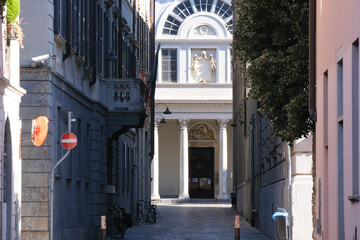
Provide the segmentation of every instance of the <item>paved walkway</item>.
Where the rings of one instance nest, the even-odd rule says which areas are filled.
[[[158,205],[157,212],[157,224],[148,224],[146,223],[140,226],[135,226],[127,230],[125,234],[125,239],[130,240],[150,240],[148,239],[160,240],[234,240],[234,220],[235,212],[229,204],[212,201],[210,202],[185,203],[177,204],[166,204],[162,203]],[[251,227],[244,219],[241,219],[240,236],[242,240],[269,240],[268,238],[256,229]]]

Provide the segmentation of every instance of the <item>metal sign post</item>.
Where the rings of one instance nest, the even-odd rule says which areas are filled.
[[[50,198],[50,204],[51,208],[50,217],[50,240],[53,240],[54,214],[53,215],[54,209],[54,175],[56,167],[68,156],[72,148],[70,149],[68,149],[66,153],[59,159],[57,163],[53,166],[51,174],[51,179]],[[72,112],[70,111],[68,111],[68,132],[71,133],[71,123],[76,121],[76,119],[72,119]]]

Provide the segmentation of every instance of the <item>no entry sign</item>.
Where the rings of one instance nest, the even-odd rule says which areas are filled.
[[[63,148],[68,149],[72,149],[76,147],[77,143],[77,139],[76,135],[70,132],[67,132],[62,135],[60,142]]]

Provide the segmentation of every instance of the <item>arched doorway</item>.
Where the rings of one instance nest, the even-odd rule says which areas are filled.
[[[11,239],[12,219],[12,198],[13,200],[12,193],[13,186],[12,177],[12,154],[11,156],[12,150],[11,142],[10,125],[7,119],[5,126],[4,137],[4,141],[3,160],[1,168],[2,174],[2,216],[2,239]]]

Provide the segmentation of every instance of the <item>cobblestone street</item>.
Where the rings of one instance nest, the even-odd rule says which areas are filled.
[[[132,240],[146,240],[150,239],[165,240],[219,240],[234,239],[234,221],[235,211],[232,209],[230,204],[211,202],[201,202],[197,203],[167,204],[159,204],[157,210],[157,224],[144,224],[140,226],[136,226],[126,231],[125,239]],[[256,229],[250,227],[248,223],[243,219],[241,219],[241,240],[269,240]]]

